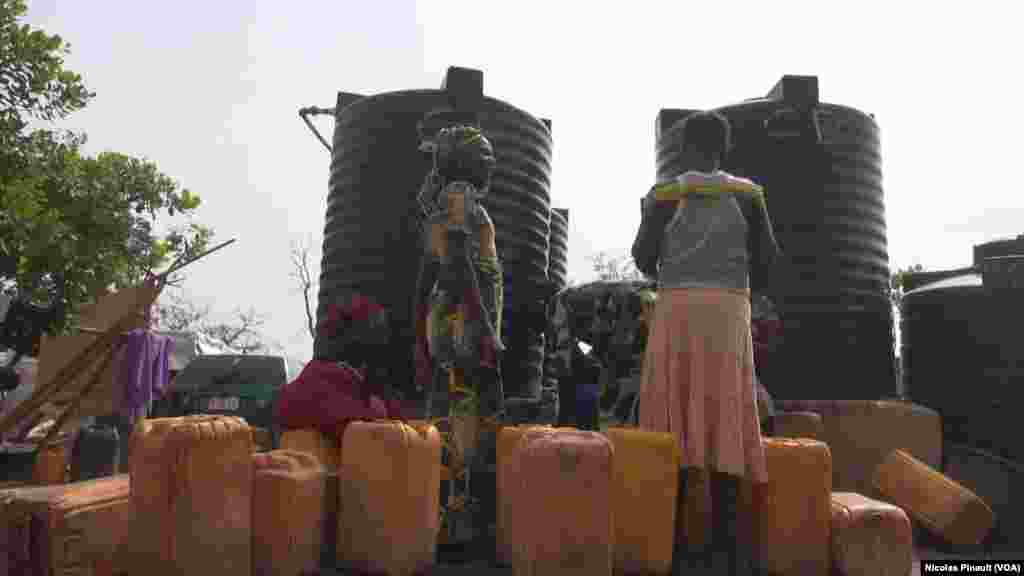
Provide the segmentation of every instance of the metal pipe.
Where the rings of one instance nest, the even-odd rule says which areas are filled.
[[[334,108],[321,108],[313,106],[311,107],[301,108],[298,112],[300,117],[313,133],[316,138],[320,141],[329,152],[333,151],[331,146],[309,119],[309,116],[324,115],[334,115],[336,111]]]

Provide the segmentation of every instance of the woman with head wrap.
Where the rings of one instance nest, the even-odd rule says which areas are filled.
[[[421,193],[420,204],[425,207],[424,240],[425,251],[417,290],[417,356],[419,379],[427,390],[428,418],[449,417],[449,405],[474,406],[470,418],[479,418],[483,425],[477,438],[469,441],[477,445],[470,467],[474,470],[472,490],[487,484],[488,463],[493,464],[495,431],[486,422],[498,416],[503,409],[503,393],[500,375],[502,290],[503,278],[495,242],[495,228],[486,210],[479,202],[487,193],[495,160],[490,142],[477,128],[466,126],[456,126],[440,130],[434,144],[434,169]],[[484,494],[479,518],[472,523],[483,531],[493,520],[493,499]]]
[[[632,250],[640,271],[658,279],[658,298],[644,359],[639,408],[640,427],[674,433],[680,444],[684,463],[683,486],[688,472],[699,470],[710,477],[715,518],[711,550],[678,551],[688,564],[713,564],[735,574],[751,560],[737,545],[736,508],[740,478],[759,483],[766,480],[766,465],[761,440],[753,374],[749,280],[752,266],[765,266],[779,255],[760,186],[720,170],[731,141],[728,120],[716,113],[696,113],[681,121],[669,135],[678,138],[682,162],[689,170],[671,181],[655,185],[645,199],[642,223]]]

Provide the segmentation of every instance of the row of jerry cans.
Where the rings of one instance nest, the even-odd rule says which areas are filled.
[[[600,433],[540,426],[504,427],[498,436],[497,487],[497,560],[521,575],[568,574],[669,574],[677,536],[694,545],[706,544],[708,503],[699,487],[685,491],[694,497],[678,500],[680,457],[673,435],[630,429],[613,429]],[[909,520],[901,508],[851,492],[832,493],[832,456],[826,443],[812,439],[764,438],[769,475],[768,484],[744,487],[741,499],[741,536],[765,569],[780,575],[827,576],[835,565],[846,575],[903,574],[910,568],[912,549]],[[284,433],[281,443],[291,449],[308,451],[335,468],[340,479],[336,525],[337,564],[344,568],[404,576],[427,570],[433,562],[437,539],[440,462],[434,441],[418,445],[405,440],[406,424],[379,422],[350,424],[340,441],[311,430]],[[421,426],[419,434],[432,435],[431,427]]]
[[[231,576],[302,575],[320,572],[326,505],[339,500],[348,504],[336,518],[338,557],[357,570],[363,557],[386,559],[382,566],[388,574],[411,574],[432,563],[439,520],[438,500],[440,441],[435,428],[386,422],[355,424],[346,435],[349,453],[357,455],[375,454],[377,458],[362,457],[332,494],[329,474],[320,457],[303,450],[256,451],[252,430],[242,419],[226,416],[200,415],[141,421],[131,435],[130,473],[81,482],[44,486],[0,486],[0,576],[78,574],[82,576],[220,574]],[[365,571],[373,571],[373,561],[364,563]],[[387,523],[394,517],[400,521],[396,528]],[[389,540],[394,550],[381,544]]]
[[[0,572],[56,574],[86,558],[96,573],[184,574],[214,570],[228,574],[299,574],[317,569],[321,541],[335,543],[333,563],[359,571],[406,575],[425,571],[433,564],[439,527],[440,439],[435,427],[423,423],[359,422],[349,425],[340,439],[309,431],[292,431],[282,437],[283,450],[254,455],[251,429],[242,420],[218,415],[143,421],[132,436],[131,478],[118,476],[95,481],[0,492],[0,535],[7,544]],[[599,574],[668,573],[678,518],[690,543],[700,541],[703,499],[677,500],[679,457],[672,435],[615,428],[603,434],[545,427],[504,428],[499,436],[498,481],[498,555],[519,574]],[[852,493],[832,493],[832,456],[826,443],[810,439],[765,438],[769,483],[744,487],[742,511],[749,528],[745,531],[765,567],[775,574],[827,574],[831,566],[841,566],[844,574],[900,574],[909,561],[910,541],[902,509],[953,541],[977,541],[992,522],[991,514],[975,497],[902,451],[896,451],[874,472],[876,491],[899,508]],[[27,545],[32,541],[49,543],[41,548]],[[41,525],[44,533],[29,537]]]
[[[678,500],[680,455],[673,435],[630,429],[613,429],[600,433],[542,426],[504,427],[498,437],[497,479],[497,560],[513,567],[516,574],[671,574],[676,538],[685,538],[690,545],[700,545],[707,530],[707,500],[700,497]],[[744,486],[741,505],[744,545],[753,547],[762,565],[776,575],[827,575],[834,565],[845,566],[845,574],[899,574],[911,564],[910,522],[899,508],[852,493],[832,493],[832,459],[827,444],[813,439],[765,438],[770,480],[766,485]],[[429,569],[435,557],[440,460],[432,459],[413,469],[400,462],[411,461],[411,449],[427,452],[383,431],[406,427],[398,423],[358,423],[350,425],[340,441],[311,430],[284,433],[281,445],[315,454],[338,470],[342,487],[337,498],[337,561],[341,567],[405,576]],[[418,482],[430,489],[412,493],[407,485]],[[345,531],[362,533],[358,541],[344,535]],[[885,519],[880,528],[871,522],[880,514]],[[413,479],[393,475],[413,471]],[[700,495],[702,490],[689,488],[687,494]],[[379,462],[390,462],[387,475]],[[418,504],[402,496],[413,493]],[[347,482],[362,489],[344,488]]]
[[[500,564],[511,565],[517,574],[557,574],[671,573],[680,453],[671,435],[633,430],[611,430],[607,434],[532,426],[503,428],[498,437],[497,472],[497,558]],[[339,567],[375,573],[407,575],[423,572],[433,565],[438,534],[441,463],[436,428],[417,423],[358,422],[348,425],[340,440],[309,429],[283,433],[281,448],[310,452],[337,470],[339,485],[336,523],[336,557]],[[387,431],[411,429],[430,441],[417,445]]]
[[[308,430],[291,431],[281,440],[288,449],[255,455],[251,428],[240,419],[221,416],[193,416],[144,421],[132,436],[131,480],[124,476],[67,485],[0,491],[1,574],[59,574],[74,566],[88,574],[181,574],[215,572],[230,574],[299,574],[316,570],[322,540],[335,542],[334,564],[361,571],[405,575],[426,571],[432,565],[439,526],[440,442],[435,428],[425,423],[354,422],[339,440]],[[604,435],[569,429],[531,426],[503,428],[499,441],[499,558],[520,574],[601,574],[666,573],[671,569],[674,535],[681,532],[691,543],[700,541],[701,499],[677,500],[679,455],[673,437],[634,429],[610,429]],[[971,494],[903,451],[894,451],[874,472],[874,488],[889,504],[851,493],[831,493],[831,453],[821,441],[765,438],[769,484],[744,487],[742,511],[749,529],[745,531],[765,567],[775,574],[825,575],[833,565],[846,574],[902,574],[908,563],[910,542],[904,512],[953,542],[977,542],[992,524],[991,512]],[[800,436],[817,436],[819,431],[810,428]]]

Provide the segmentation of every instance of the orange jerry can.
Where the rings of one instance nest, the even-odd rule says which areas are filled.
[[[848,492],[832,493],[831,503],[832,515],[832,556],[834,571],[843,576],[909,576],[913,567],[913,549],[911,525],[908,517],[902,509],[893,505],[868,498],[860,494]]]
[[[821,415],[823,422],[823,434],[819,439],[828,444],[833,458],[833,486],[835,490],[868,494],[872,494],[872,475],[877,467],[893,450],[900,449],[935,468],[941,467],[942,438],[941,418],[938,413],[926,407],[902,401],[836,400],[779,401],[780,410],[790,411],[815,412]]]
[[[280,449],[306,452],[315,455],[325,469],[329,472],[335,472],[340,464],[341,443],[338,437],[325,434],[315,429],[292,429],[282,433],[279,440]]]
[[[132,574],[169,574],[214,573],[225,576],[251,576],[252,445],[252,430],[242,418],[228,416],[195,415],[182,417],[141,420],[132,432],[130,458],[132,504],[136,513],[132,536],[134,553]]]
[[[510,517],[514,512],[512,508],[516,499],[510,495],[513,487],[510,483],[513,479],[518,468],[516,459],[519,443],[525,434],[540,432],[552,432],[554,428],[547,426],[504,426],[499,431],[496,443],[496,556],[499,564],[508,566],[512,564],[514,548],[509,527]]]
[[[74,574],[85,576],[104,576],[109,571],[124,572],[128,567],[124,560],[124,545],[131,518],[129,475],[119,475],[76,483],[15,489],[0,497],[0,523],[0,534],[6,533],[6,538],[0,538],[0,573],[51,576]]]
[[[517,534],[517,530],[530,528],[528,512],[524,517],[523,512],[529,510],[523,506],[523,499],[529,495],[522,493],[521,471],[521,448],[534,438],[560,430],[576,430],[572,428],[555,428],[547,425],[539,426],[528,425],[503,429],[503,435],[499,435],[497,448],[498,454],[497,488],[499,493],[497,505],[497,559],[499,564],[513,566],[517,555],[522,551],[521,536]]]
[[[326,473],[316,456],[305,452],[281,450],[253,454],[252,528],[253,576],[301,576],[314,573],[319,570],[323,532]]]
[[[772,436],[786,438],[802,438],[825,441],[823,416],[815,412],[781,412],[772,417]]]
[[[514,516],[513,533],[518,550],[513,559],[515,572],[519,576],[572,575],[609,576],[613,574],[615,532],[613,515],[614,449],[610,439],[597,432],[559,431],[521,439],[515,493],[517,510]]]
[[[989,506],[971,491],[902,450],[895,450],[875,469],[874,486],[881,498],[904,509],[914,519],[931,532],[953,545],[972,546],[981,544],[995,523],[995,514]]]
[[[671,574],[681,457],[676,437],[672,434],[629,428],[609,428],[606,433],[614,448],[614,477],[612,501],[615,531],[614,571],[616,575],[647,574]]]
[[[342,438],[341,463],[339,471],[339,511],[337,547],[338,562],[343,568],[354,571],[386,574],[390,576],[409,576],[434,565],[440,522],[441,438],[436,426],[423,422],[405,423],[394,421],[356,422],[348,425]]]
[[[741,507],[760,563],[767,572],[779,576],[828,576],[831,564],[830,557],[832,467],[830,449],[824,442],[808,439],[762,438],[767,463],[768,483],[759,485],[744,484]]]

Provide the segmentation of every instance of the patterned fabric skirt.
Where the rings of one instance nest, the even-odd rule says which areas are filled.
[[[467,282],[454,293],[440,287],[434,291],[431,303],[427,337],[432,358],[443,365],[480,365],[497,369],[498,352],[502,349],[500,338],[503,300],[503,282],[500,262],[496,259],[482,259],[475,263],[476,287]]]
[[[756,483],[764,483],[767,478],[753,377],[753,355],[751,338],[749,296],[743,292],[720,289],[668,289],[660,291],[646,348],[639,404],[640,426],[646,429],[674,433],[680,445],[683,465],[745,477]]]

